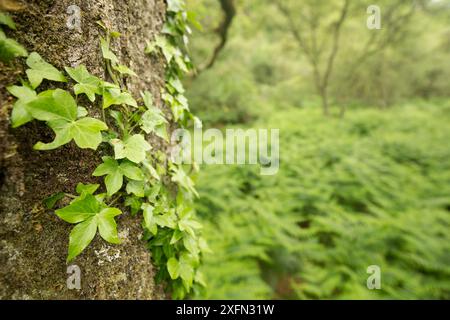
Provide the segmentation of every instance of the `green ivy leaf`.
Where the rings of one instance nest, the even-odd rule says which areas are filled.
[[[81,222],[87,219],[96,215],[100,210],[100,204],[93,195],[88,194],[82,199],[72,202],[70,205],[63,208],[55,211],[56,215],[63,220],[72,224]]]
[[[137,103],[130,93],[126,92],[122,92],[119,88],[113,85],[108,84],[106,85],[108,86],[104,87],[103,96],[103,109],[105,109],[111,106],[112,105],[119,105],[124,104],[129,105],[133,107],[137,107]]]
[[[143,203],[141,207],[143,211],[144,223],[145,228],[146,228],[154,235],[156,235],[158,230],[157,225],[153,218],[153,213],[154,207],[151,205],[147,203]]]
[[[167,5],[167,10],[171,12],[179,12],[183,10],[184,8],[184,1],[182,0],[169,0],[167,1],[168,7]]]
[[[134,196],[130,196],[125,199],[125,205],[130,207],[131,211],[131,214],[134,215],[138,213],[141,208],[142,202],[139,197]]]
[[[114,67],[112,68],[117,71],[121,74],[125,74],[134,76],[138,76],[137,75],[134,71],[127,67],[123,65],[120,64],[112,66]]]
[[[180,273],[180,265],[177,259],[173,257],[171,257],[167,262],[167,269],[172,280],[174,280],[178,278]]]
[[[167,121],[163,115],[161,110],[155,107],[150,107],[148,110],[143,113],[140,122],[140,127],[148,134],[154,131],[158,127],[160,127],[166,123],[167,123]]]
[[[88,246],[95,236],[97,229],[98,224],[98,220],[96,216],[94,216],[77,225],[73,228],[70,234],[69,241],[69,247],[67,261],[68,263],[72,260],[77,256]]]
[[[49,209],[52,209],[58,201],[65,197],[65,193],[63,192],[59,192],[48,197],[43,200],[44,205]]]
[[[71,95],[67,91],[60,89],[48,90],[41,93],[32,101],[26,105],[27,111],[36,119],[43,121],[65,120],[68,122],[73,121],[77,119],[77,106],[75,101]]]
[[[192,265],[192,259],[187,253],[183,253],[178,261],[175,257],[171,257],[167,262],[167,269],[172,280],[174,280],[179,277],[183,279],[190,286],[192,285],[194,276],[194,269]]]
[[[103,163],[98,166],[94,172],[92,176],[100,176],[107,175],[105,179],[105,183],[107,190],[108,196],[111,196],[121,189],[123,182],[123,178],[124,174],[127,178],[134,180],[143,180],[144,176],[140,168],[130,162],[125,160],[120,164],[114,159],[110,157],[103,157]]]
[[[26,109],[25,105],[29,102],[35,99],[37,95],[34,90],[26,86],[11,86],[7,88],[8,92],[19,99],[14,103],[12,114],[11,116],[12,126],[14,128],[18,127],[34,119],[33,118]]]
[[[142,197],[141,198],[145,196],[144,187],[144,182],[142,181],[140,181],[130,180],[127,185],[126,190],[128,194],[133,194],[138,197]]]
[[[112,64],[118,64],[119,61],[116,55],[110,50],[109,45],[109,41],[108,41],[101,37],[100,40],[100,44],[102,52],[103,58],[111,61]]]
[[[49,80],[63,82],[68,82],[64,76],[60,71],[50,64],[43,60],[41,56],[37,52],[32,52],[27,59],[26,64],[32,69],[27,69],[26,72],[32,87],[34,89],[40,85],[43,79],[47,79]]]
[[[141,91],[141,96],[143,100],[145,106],[149,109],[154,107],[153,100],[153,96],[149,91],[145,91],[143,94]]]
[[[8,62],[13,59],[17,57],[27,57],[28,53],[26,49],[21,45],[13,39],[7,38],[3,31],[0,28],[0,60],[6,62]]]
[[[14,22],[10,16],[3,12],[0,12],[0,24],[8,26],[11,29],[16,30],[16,27]]]
[[[193,194],[198,197],[198,193],[195,189],[193,181],[191,179],[185,172],[181,166],[179,167],[172,165],[171,167],[172,177],[172,181],[177,183],[182,187]]]
[[[26,110],[35,118],[42,121],[47,121],[48,126],[52,128],[56,135],[54,141],[50,143],[46,143],[38,142],[34,148],[38,150],[48,150],[56,148],[69,142],[74,139],[76,144],[81,148],[89,148],[95,150],[102,141],[101,131],[109,129],[105,123],[96,119],[87,117],[77,120],[78,110],[76,103],[72,96],[67,92],[60,89],[48,90],[39,94],[37,98],[26,104]]]
[[[136,134],[132,136],[123,141],[118,139],[111,140],[114,147],[115,159],[120,159],[127,158],[133,162],[138,163],[142,162],[145,158],[145,153],[151,149],[150,144],[145,140],[144,135]]]
[[[83,198],[79,198],[72,202],[69,206],[55,211],[56,214],[63,220],[70,223],[78,223],[72,230],[70,235],[68,261],[70,261],[78,255],[87,247],[94,237],[98,227],[101,237],[105,240],[111,243],[120,243],[117,232],[117,226],[114,217],[122,213],[119,209],[106,207],[96,199],[96,197],[90,194],[86,194]],[[82,187],[86,192],[86,188],[90,189],[89,192],[93,189],[92,185]]]
[[[98,215],[98,222],[99,232],[102,238],[107,241],[114,244],[120,244],[120,239],[118,238],[117,225],[114,219],[114,217],[123,213],[119,209],[115,208],[106,208],[102,209]]]
[[[88,194],[94,194],[97,189],[98,189],[100,185],[98,184],[88,184],[78,183],[76,187],[76,192],[82,197]]]
[[[94,76],[89,73],[84,65],[81,65],[75,68],[66,67],[65,69],[72,79],[78,83],[74,87],[74,91],[76,95],[84,93],[92,103],[95,101],[95,95],[102,95],[102,80]]]

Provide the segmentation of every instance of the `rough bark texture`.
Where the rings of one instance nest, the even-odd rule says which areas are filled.
[[[156,286],[153,281],[154,271],[149,254],[140,238],[141,230],[139,218],[124,214],[117,219],[119,235],[124,241],[119,245],[110,245],[97,236],[91,244],[73,263],[81,268],[81,290],[69,290],[65,284],[68,277],[66,260],[69,234],[72,226],[57,218],[54,213],[44,209],[41,202],[45,197],[60,191],[73,193],[78,182],[100,182],[91,175],[105,150],[81,150],[72,143],[53,151],[38,152],[31,147],[38,141],[50,142],[54,135],[44,124],[35,121],[16,129],[10,129],[9,117],[13,101],[4,88],[17,82],[20,76],[24,77],[24,61],[19,59],[11,65],[0,64],[0,258],[0,299],[152,299],[164,297],[161,288]],[[120,38],[113,41],[112,47],[123,64],[130,66],[140,77],[126,79],[128,89],[138,98],[139,90],[149,90],[154,94],[156,104],[162,108],[160,89],[164,84],[164,72],[162,62],[144,55],[145,40],[152,38],[161,29],[165,14],[165,4],[163,0],[40,0],[27,2],[25,10],[13,14],[18,30],[7,34],[21,43],[31,52],[36,51],[45,59],[60,69],[66,66],[86,65],[90,72],[105,79],[106,74],[99,46],[99,38],[103,30],[94,22],[101,20],[109,28],[122,34]],[[81,31],[71,30],[66,26],[69,5],[79,5],[82,14]],[[88,101],[81,99],[78,103],[87,107]],[[96,110],[92,106],[89,113],[95,116]],[[50,84],[44,80],[43,88]]]

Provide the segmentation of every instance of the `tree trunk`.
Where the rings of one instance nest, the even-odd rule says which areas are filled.
[[[153,278],[155,271],[150,261],[150,255],[140,237],[142,232],[141,221],[127,213],[118,217],[118,230],[123,244],[111,246],[97,235],[91,244],[73,263],[80,267],[81,275],[81,290],[69,289],[66,284],[68,277],[66,261],[69,235],[72,226],[56,217],[54,213],[43,208],[41,200],[59,191],[73,193],[77,183],[101,183],[91,175],[100,160],[100,152],[78,148],[72,143],[52,151],[36,151],[31,147],[38,141],[50,141],[52,133],[44,124],[34,121],[16,129],[10,129],[9,117],[13,101],[7,93],[5,87],[17,83],[20,77],[24,77],[24,60],[17,59],[12,65],[0,64],[0,279],[0,299],[156,299],[164,296],[160,287],[155,285]],[[156,58],[150,58],[144,54],[145,40],[151,40],[162,27],[166,10],[164,0],[26,0],[26,9],[13,14],[18,30],[7,34],[28,48],[29,52],[36,51],[47,61],[59,68],[84,64],[91,73],[105,79],[106,73],[99,45],[99,38],[104,33],[96,23],[99,19],[111,30],[121,32],[121,37],[113,41],[112,47],[123,64],[131,67],[140,77],[127,78],[126,85],[133,96],[138,97],[140,89],[152,91],[157,106],[163,108],[159,90],[164,86],[164,70],[162,62]],[[81,10],[81,30],[70,29],[65,25],[70,15],[67,11],[70,5],[77,5]]]

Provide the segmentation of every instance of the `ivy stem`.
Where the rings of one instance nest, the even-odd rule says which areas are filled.
[[[75,199],[77,198],[77,196],[67,193],[65,193],[65,196],[70,198]]]

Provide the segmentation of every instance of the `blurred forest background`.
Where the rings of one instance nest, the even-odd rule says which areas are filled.
[[[194,29],[190,49],[197,71],[184,81],[192,110],[203,120],[204,128],[280,128],[280,170],[276,176],[260,176],[258,166],[204,166],[196,178],[200,195],[196,208],[205,225],[204,232],[212,252],[206,256],[203,270],[209,287],[194,294],[193,298],[244,299],[282,298],[287,299],[411,299],[450,299],[450,23],[450,1],[346,0],[188,0],[188,9],[195,13],[202,26]],[[381,266],[381,290],[369,290],[366,286],[369,265]],[[381,10],[381,29],[370,30],[367,25],[369,5],[377,5]]]

